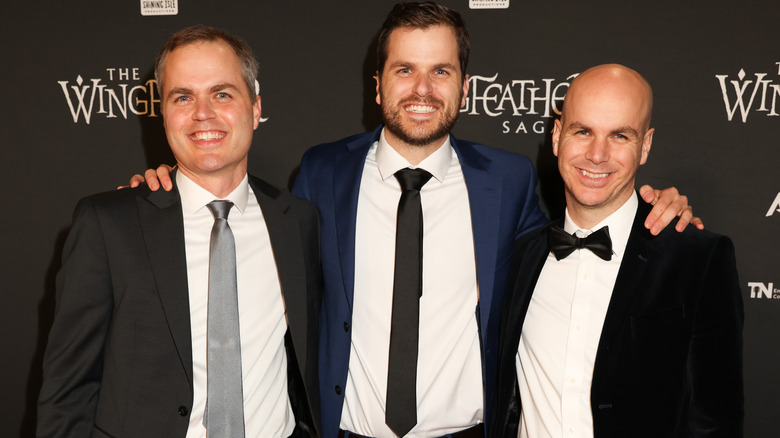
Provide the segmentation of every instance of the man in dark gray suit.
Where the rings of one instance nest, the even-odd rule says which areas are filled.
[[[321,291],[317,212],[312,205],[247,174],[247,155],[261,115],[260,97],[256,93],[257,64],[247,44],[233,36],[207,26],[194,26],[176,33],[162,50],[155,68],[167,138],[178,164],[173,191],[151,192],[146,186],[85,197],[77,206],[58,278],[55,316],[44,360],[43,384],[39,400],[38,437],[206,437],[207,425],[220,422],[208,413],[221,408],[212,378],[212,348],[219,347],[212,337],[218,323],[233,318],[240,351],[233,362],[241,363],[236,376],[238,382],[237,409],[222,410],[239,419],[224,436],[259,437],[317,436],[315,419],[319,414],[317,387],[317,330]],[[211,212],[214,203],[226,206],[236,262],[225,268],[233,273],[233,313],[214,313],[212,283],[219,260],[209,260],[217,214]],[[220,437],[209,426],[209,437]]]

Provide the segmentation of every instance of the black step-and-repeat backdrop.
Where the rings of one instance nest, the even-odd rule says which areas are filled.
[[[309,146],[374,128],[378,121],[373,82],[375,34],[394,1],[336,0],[312,2],[272,0],[241,1],[151,0],[112,2],[85,0],[77,2],[5,2],[0,19],[0,35],[5,43],[0,70],[3,103],[0,115],[2,187],[0,271],[0,428],[3,436],[33,436],[42,351],[53,312],[54,280],[75,201],[88,194],[112,189],[140,170],[172,159],[165,142],[159,112],[159,96],[152,78],[153,57],[172,32],[191,24],[208,23],[245,37],[261,62],[260,83],[264,115],[250,154],[250,171],[282,187],[291,184],[302,152]],[[640,170],[639,181],[658,187],[676,186],[687,195],[709,229],[731,236],[735,242],[746,313],[745,331],[746,429],[747,437],[776,437],[780,426],[777,411],[780,377],[780,175],[780,5],[776,1],[638,2],[615,1],[443,0],[463,14],[472,35],[469,97],[455,130],[457,136],[529,155],[538,167],[544,206],[553,217],[561,214],[562,192],[550,147],[549,131],[573,75],[597,63],[616,62],[631,66],[647,77],[655,89],[654,144],[648,164]]]

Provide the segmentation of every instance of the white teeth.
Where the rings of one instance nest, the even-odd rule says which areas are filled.
[[[608,173],[599,173],[601,174],[593,173],[589,172],[583,169],[579,169],[581,173],[585,176],[592,178],[602,178],[606,177],[610,174]]]
[[[191,136],[194,140],[203,141],[208,141],[215,140],[223,138],[226,134],[219,132],[208,131],[204,132],[197,132]]]
[[[410,112],[417,113],[431,113],[435,111],[437,109],[434,107],[422,105],[410,105],[405,108],[405,109]]]

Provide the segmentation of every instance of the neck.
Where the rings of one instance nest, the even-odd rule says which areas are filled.
[[[237,188],[246,174],[246,170],[244,167],[243,172],[232,172],[229,174],[209,174],[193,173],[184,168],[180,167],[180,171],[198,185],[209,192],[217,198],[224,198]]]
[[[447,136],[434,140],[424,145],[413,145],[403,141],[402,140],[385,129],[384,133],[386,142],[397,152],[409,162],[410,164],[415,166],[439,149],[444,143],[447,137]]]
[[[566,207],[570,218],[578,228],[591,230],[597,225],[603,221],[623,206],[629,200],[633,193],[631,190],[627,195],[618,201],[614,201],[603,205],[594,206],[584,205],[578,202],[567,191],[566,196],[567,205]]]

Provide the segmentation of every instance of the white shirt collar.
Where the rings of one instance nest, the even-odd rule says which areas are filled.
[[[398,170],[406,168],[419,168],[427,171],[432,174],[433,178],[442,183],[452,160],[453,151],[449,135],[441,146],[417,165],[413,166],[391,146],[387,142],[385,136],[385,128],[383,128],[378,143],[376,151],[376,163],[382,180],[386,180],[394,175]]]
[[[613,252],[617,255],[621,256],[626,246],[638,207],[638,198],[635,190],[631,196],[621,207],[599,223],[590,230],[583,229],[574,223],[569,214],[568,207],[565,212],[564,229],[567,233],[573,233],[579,230],[588,231],[595,231],[605,226],[609,226],[609,234],[612,241]]]
[[[182,210],[185,215],[193,215],[212,201],[216,199],[228,200],[232,202],[242,215],[245,211],[249,194],[248,176],[246,175],[234,190],[224,198],[219,198],[200,186],[185,175],[181,171],[177,171],[175,176],[177,186],[182,202]]]

